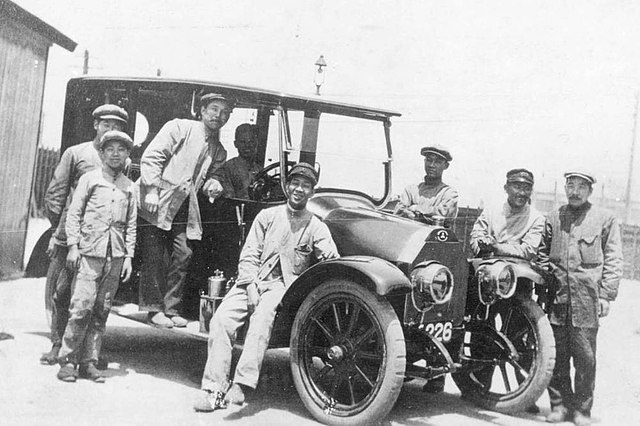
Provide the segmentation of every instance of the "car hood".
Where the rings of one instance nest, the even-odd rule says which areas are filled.
[[[341,256],[354,255],[365,255],[378,257],[394,263],[413,263],[432,234],[442,228],[423,224],[412,220],[399,217],[373,208],[371,204],[364,200],[347,196],[315,196],[309,203],[309,209],[322,219],[329,228]]]

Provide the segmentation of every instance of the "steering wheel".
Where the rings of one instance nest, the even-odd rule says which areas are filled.
[[[252,181],[249,186],[249,196],[251,200],[263,202],[275,201],[279,201],[285,198],[285,195],[282,190],[281,185],[281,179],[280,163],[276,162],[262,169],[254,176]],[[287,168],[292,167],[296,163],[291,161],[287,161]]]

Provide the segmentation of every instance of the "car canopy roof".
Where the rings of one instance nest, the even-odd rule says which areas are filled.
[[[244,86],[199,80],[183,79],[157,78],[123,77],[108,77],[92,76],[71,79],[69,84],[80,84],[84,82],[112,82],[126,85],[130,83],[134,85],[139,85],[151,90],[156,89],[165,89],[173,87],[177,90],[185,90],[185,86],[199,94],[213,92],[235,97],[238,102],[238,106],[262,106],[270,108],[281,106],[287,109],[309,111],[314,111],[348,116],[372,120],[385,121],[394,116],[401,116],[399,112],[332,101],[315,97],[309,97]]]

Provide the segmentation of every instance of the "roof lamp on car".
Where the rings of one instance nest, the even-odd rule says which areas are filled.
[[[475,276],[478,283],[479,297],[481,302],[488,306],[493,304],[499,299],[507,299],[513,296],[516,290],[517,274],[512,266],[503,261],[499,261],[482,264],[478,269]]]
[[[411,281],[413,288],[412,295],[412,299],[414,306],[418,311],[423,312],[427,311],[433,306],[447,303],[450,299],[452,294],[454,282],[453,274],[449,268],[437,262],[430,262],[417,265],[411,272]]]

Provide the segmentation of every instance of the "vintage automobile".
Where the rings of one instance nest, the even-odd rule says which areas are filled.
[[[195,251],[189,279],[190,296],[184,298],[194,320],[200,312],[199,294],[207,287],[207,278],[220,269],[228,277],[234,277],[243,238],[259,210],[285,202],[283,178],[293,163],[303,160],[320,168],[320,184],[308,208],[329,227],[342,258],[313,265],[289,287],[278,310],[270,347],[289,347],[291,374],[301,400],[314,418],[326,424],[369,424],[384,418],[394,406],[404,382],[411,379],[429,380],[451,373],[463,396],[486,408],[504,412],[522,411],[537,400],[549,383],[555,360],[554,340],[544,309],[552,288],[544,272],[524,260],[503,258],[467,259],[465,232],[455,235],[463,218],[448,228],[439,217],[424,223],[394,216],[386,206],[391,194],[392,166],[391,124],[396,112],[252,88],[190,80],[81,77],[68,83],[62,149],[93,138],[91,110],[105,102],[123,105],[132,119],[128,130],[136,144],[132,157],[132,179],[138,178],[140,155],[164,123],[173,118],[195,118],[201,94],[212,92],[234,97],[238,103],[220,138],[233,158],[233,130],[241,123],[257,124],[259,131],[258,162],[264,167],[251,186],[251,199],[200,200],[205,234]],[[126,302],[136,302],[136,279],[122,287],[117,297]]]

